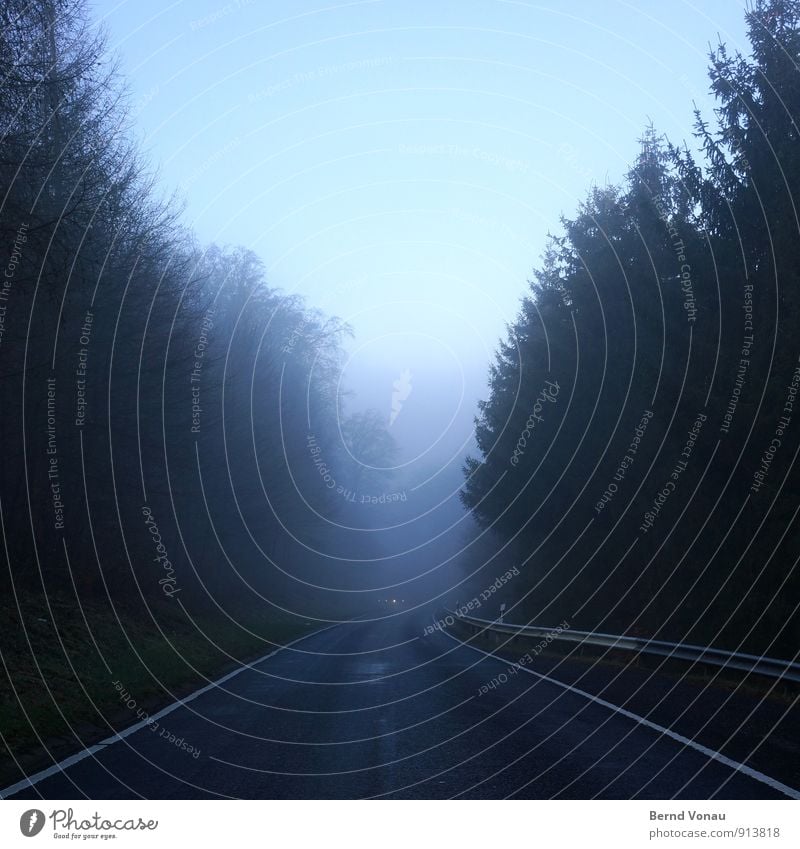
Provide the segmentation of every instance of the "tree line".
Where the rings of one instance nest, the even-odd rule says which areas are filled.
[[[0,580],[6,599],[14,592],[63,593],[77,599],[86,595],[130,607],[174,602],[209,610],[226,600],[314,612],[340,597],[334,588],[318,607],[310,606],[313,586],[336,587],[336,575],[322,555],[340,545],[336,520],[343,499],[320,481],[319,462],[334,470],[338,486],[354,486],[363,470],[352,461],[348,441],[392,451],[383,423],[366,414],[344,418],[337,389],[343,343],[350,330],[340,321],[312,309],[299,297],[271,289],[259,258],[244,248],[202,246],[181,221],[181,202],[165,196],[135,141],[130,99],[103,32],[92,24],[84,0],[8,0],[0,10],[0,274],[0,393],[3,458],[0,483],[4,567]],[[323,459],[316,463],[308,439],[312,438]]]
[[[475,421],[479,454],[466,460],[463,501],[506,554],[524,567],[513,589],[515,619],[545,623],[568,619],[574,626],[712,644],[794,657],[800,646],[796,459],[800,443],[800,237],[797,200],[800,195],[800,4],[794,0],[757,0],[745,14],[751,55],[744,56],[721,43],[710,54],[710,88],[717,102],[711,119],[696,111],[696,146],[673,144],[648,126],[639,153],[622,186],[595,186],[549,246],[489,371],[489,392]]]

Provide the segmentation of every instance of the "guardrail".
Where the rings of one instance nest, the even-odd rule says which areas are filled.
[[[461,615],[448,611],[458,622],[473,626],[479,632],[510,635],[511,639],[522,637],[539,638],[551,637],[552,641],[571,642],[578,644],[625,650],[637,653],[676,659],[756,674],[787,681],[800,682],[800,663],[756,655],[726,651],[715,648],[597,632],[580,631],[569,629],[556,633],[556,627],[526,626]]]

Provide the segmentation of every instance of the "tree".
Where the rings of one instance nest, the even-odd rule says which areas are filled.
[[[467,459],[463,500],[483,526],[496,529],[526,567],[520,589],[521,610],[545,623],[576,613],[586,627],[620,631],[634,627],[649,634],[739,647],[743,635],[752,650],[794,653],[800,634],[797,612],[776,598],[775,586],[796,599],[799,579],[787,565],[798,555],[789,527],[798,477],[791,460],[800,440],[800,429],[791,425],[793,381],[797,382],[798,305],[800,160],[797,123],[800,113],[800,2],[758,0],[746,15],[753,57],[731,54],[723,44],[711,53],[710,80],[718,103],[715,128],[697,114],[698,153],[671,145],[647,127],[639,156],[622,187],[595,187],[549,248],[490,371],[490,391],[475,423],[480,456]],[[549,379],[560,384],[556,401],[536,403]],[[779,431],[781,452],[768,453],[767,475],[762,457]]]

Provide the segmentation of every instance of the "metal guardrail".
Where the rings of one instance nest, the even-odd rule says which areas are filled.
[[[751,654],[731,652],[715,648],[650,639],[568,629],[557,633],[556,627],[526,626],[461,615],[448,611],[457,621],[471,625],[479,630],[516,637],[523,636],[537,638],[552,637],[552,641],[571,642],[581,645],[588,645],[625,650],[641,654],[647,654],[737,670],[800,683],[800,663]]]

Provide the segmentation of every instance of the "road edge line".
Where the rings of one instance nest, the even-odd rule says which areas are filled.
[[[43,780],[63,771],[90,756],[136,732],[229,680],[242,672],[252,668],[278,653],[304,640],[325,632],[346,623],[337,623],[302,636],[274,649],[265,655],[228,673],[169,705],[147,719],[139,721],[89,747],[83,749],[36,773],[0,790],[0,800],[5,800],[23,790],[31,788]]]
[[[793,799],[800,799],[800,791],[726,756],[719,752],[617,705],[572,685],[503,658],[467,643],[442,630],[441,632],[460,645],[506,665],[511,666],[583,697],[597,704],[607,708],[667,737],[739,772]]]

